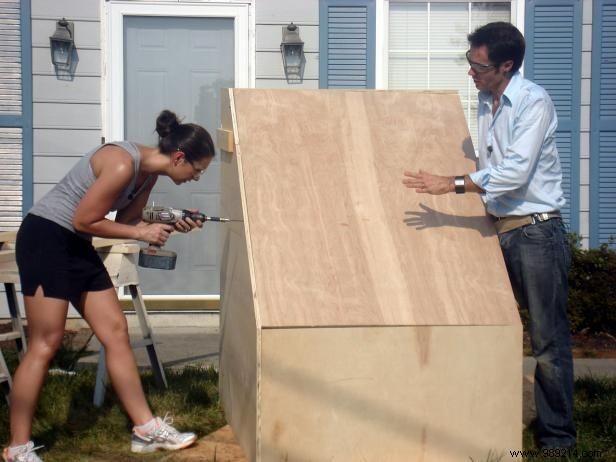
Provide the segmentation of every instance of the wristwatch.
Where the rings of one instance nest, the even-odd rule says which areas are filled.
[[[456,194],[464,194],[465,192],[465,177],[463,176],[455,176],[454,179],[454,189]]]

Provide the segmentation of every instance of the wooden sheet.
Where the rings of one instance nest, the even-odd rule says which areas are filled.
[[[439,326],[435,327],[378,327],[263,329],[261,358],[259,448],[257,461],[385,461],[394,462],[427,461],[433,462],[486,461],[508,452],[522,449],[522,326]]]
[[[248,242],[257,322],[259,327],[317,326],[450,325],[508,325],[520,323],[497,238],[478,195],[423,196],[401,186],[404,169],[423,169],[445,175],[462,174],[474,170],[474,153],[457,93],[394,91],[306,91],[235,89],[231,97],[236,126],[234,131]]]

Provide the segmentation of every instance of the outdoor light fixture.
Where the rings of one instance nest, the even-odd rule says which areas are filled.
[[[61,20],[57,21],[55,33],[50,38],[50,45],[52,62],[57,69],[70,70],[73,55],[73,51],[75,47],[74,42],[74,23],[67,21],[64,17]]]
[[[282,41],[280,47],[282,55],[284,69],[287,77],[292,76],[301,77],[301,72],[303,57],[303,49],[304,43],[300,38],[298,26],[292,23],[282,28]]]

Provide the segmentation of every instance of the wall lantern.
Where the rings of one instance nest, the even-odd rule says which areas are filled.
[[[301,72],[303,57],[303,49],[304,43],[301,39],[299,33],[299,27],[292,23],[282,28],[282,41],[280,47],[282,55],[284,69],[287,76],[291,75],[300,76]]]
[[[64,17],[61,20],[57,21],[55,33],[50,38],[50,45],[52,62],[57,69],[68,70],[70,69],[73,56],[73,51],[75,47],[74,42],[74,23],[67,21]]]

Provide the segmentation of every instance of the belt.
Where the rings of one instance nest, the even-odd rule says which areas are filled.
[[[554,218],[561,218],[560,212],[556,211],[554,212],[535,213],[523,216],[496,217],[492,216],[497,233],[500,234],[505,233],[514,229],[529,225],[547,221]]]

